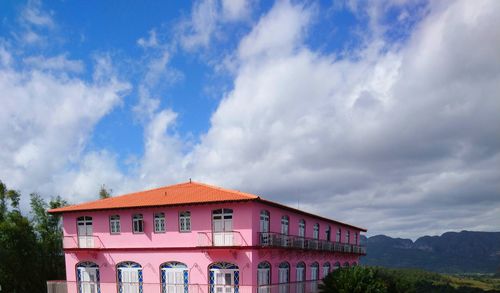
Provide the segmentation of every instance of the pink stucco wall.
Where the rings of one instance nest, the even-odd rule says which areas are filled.
[[[116,292],[116,265],[123,261],[134,261],[142,266],[146,293],[149,283],[160,283],[159,269],[162,262],[177,261],[187,264],[190,273],[189,282],[193,284],[207,284],[208,267],[211,263],[222,261],[237,264],[240,270],[240,285],[257,285],[257,266],[262,261],[268,261],[271,265],[271,283],[278,283],[278,264],[286,260],[290,265],[290,282],[296,281],[295,266],[302,260],[306,265],[306,280],[310,279],[310,264],[317,261],[320,266],[318,275],[322,276],[322,265],[329,261],[332,267],[337,262],[358,263],[358,255],[350,254],[314,251],[305,251],[289,249],[264,249],[258,247],[258,239],[260,211],[264,209],[270,212],[270,231],[279,233],[281,229],[281,216],[286,215],[290,217],[289,235],[298,235],[298,221],[303,218],[306,222],[306,237],[313,238],[313,224],[320,223],[320,239],[326,239],[325,230],[328,224],[331,228],[331,240],[335,242],[335,234],[338,227],[342,228],[342,243],[345,238],[344,233],[348,228],[351,232],[351,243],[354,244],[354,233],[359,233],[359,230],[307,215],[300,214],[293,211],[256,202],[225,203],[170,207],[126,209],[102,211],[64,213],[63,218],[63,231],[66,239],[77,238],[76,218],[82,216],[91,216],[93,220],[93,232],[102,244],[103,249],[89,250],[81,249],[65,250],[67,278],[69,282],[76,282],[76,265],[83,261],[90,261],[98,264],[101,278],[101,292]],[[233,209],[233,229],[241,234],[243,242],[241,247],[225,248],[198,248],[198,232],[210,232],[212,228],[212,209],[228,208]],[[191,232],[179,232],[178,214],[182,211],[191,211]],[[153,233],[154,225],[153,214],[157,212],[164,212],[166,217],[166,233]],[[132,234],[132,214],[143,213],[145,232],[140,234]],[[109,233],[109,215],[120,215],[121,233],[116,236]],[[156,292],[159,286],[155,285],[151,291]]]

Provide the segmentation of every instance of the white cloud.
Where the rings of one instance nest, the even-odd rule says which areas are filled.
[[[86,82],[80,79],[54,75],[49,72],[41,71],[34,67],[24,67],[22,71],[10,66],[0,68],[0,90],[2,94],[0,98],[2,106],[0,110],[0,134],[3,138],[0,147],[0,176],[9,186],[14,187],[26,192],[40,191],[50,195],[63,191],[62,186],[68,182],[61,183],[56,180],[60,173],[71,169],[73,165],[78,164],[86,146],[91,132],[98,121],[121,102],[121,95],[128,89],[129,85],[118,81],[113,76],[101,77],[92,83]],[[41,58],[37,61],[44,62]]]
[[[52,57],[48,58],[40,56],[31,56],[24,59],[24,62],[31,67],[33,67],[41,70],[58,71],[71,72],[80,73],[84,71],[84,65],[82,61],[78,60],[72,60],[67,58],[67,55],[59,55]]]
[[[34,0],[29,2],[24,8],[21,14],[21,20],[29,24],[40,27],[44,27],[53,28],[55,25],[51,15],[45,11],[41,9],[41,1]]]
[[[180,34],[180,39],[182,47],[187,50],[193,50],[202,47],[207,47],[209,44],[213,34],[216,30],[218,13],[217,10],[217,2],[214,0],[201,0],[194,3],[191,14],[190,19],[181,23],[180,28],[181,36]]]
[[[250,4],[248,0],[221,0],[222,8],[222,17],[229,21],[236,21],[248,18],[251,11]]]

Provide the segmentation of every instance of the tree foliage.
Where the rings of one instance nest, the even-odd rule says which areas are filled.
[[[28,218],[22,214],[20,207],[21,194],[17,191],[8,189],[6,185],[0,181],[0,283],[3,292],[21,293],[28,292],[46,292],[46,281],[52,279],[65,279],[65,269],[64,254],[62,248],[62,234],[59,217],[48,213],[48,208],[55,208],[67,205],[65,201],[59,197],[54,197],[48,204],[37,194],[31,194],[31,201],[32,217]]]
[[[491,292],[500,292],[494,288],[484,288],[490,291],[485,291],[481,288],[466,285],[466,282],[454,283],[452,277],[435,273],[414,269],[391,269],[376,267],[359,267],[343,268],[336,270],[328,275],[319,286],[321,292],[325,293],[356,292],[371,292],[394,293],[458,293]]]
[[[112,189],[108,189],[105,184],[103,184],[100,189],[99,194],[99,198],[102,199],[108,198],[112,196]]]

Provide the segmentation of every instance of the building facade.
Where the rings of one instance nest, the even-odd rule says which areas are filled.
[[[222,293],[261,292],[288,292],[292,289],[301,292],[312,292],[317,281],[338,267],[357,265],[359,256],[365,254],[365,249],[360,244],[360,235],[365,229],[321,217],[263,199],[258,196],[193,182],[181,184],[55,209],[49,212],[61,214],[63,219],[63,242],[66,264],[66,282],[69,292],[117,292],[121,293],[160,292],[186,293],[191,292]]]

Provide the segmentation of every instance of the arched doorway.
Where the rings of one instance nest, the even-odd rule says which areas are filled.
[[[188,286],[189,278],[188,267],[183,263],[173,261],[171,262],[167,262],[160,265],[160,273],[162,289],[162,293],[188,293]]]
[[[79,262],[76,267],[77,272],[78,292],[81,293],[100,293],[100,276],[99,269],[98,265],[92,262]]]
[[[239,270],[238,266],[234,264],[225,262],[219,262],[209,265],[209,275],[210,293],[239,293],[239,278],[240,280]]]

